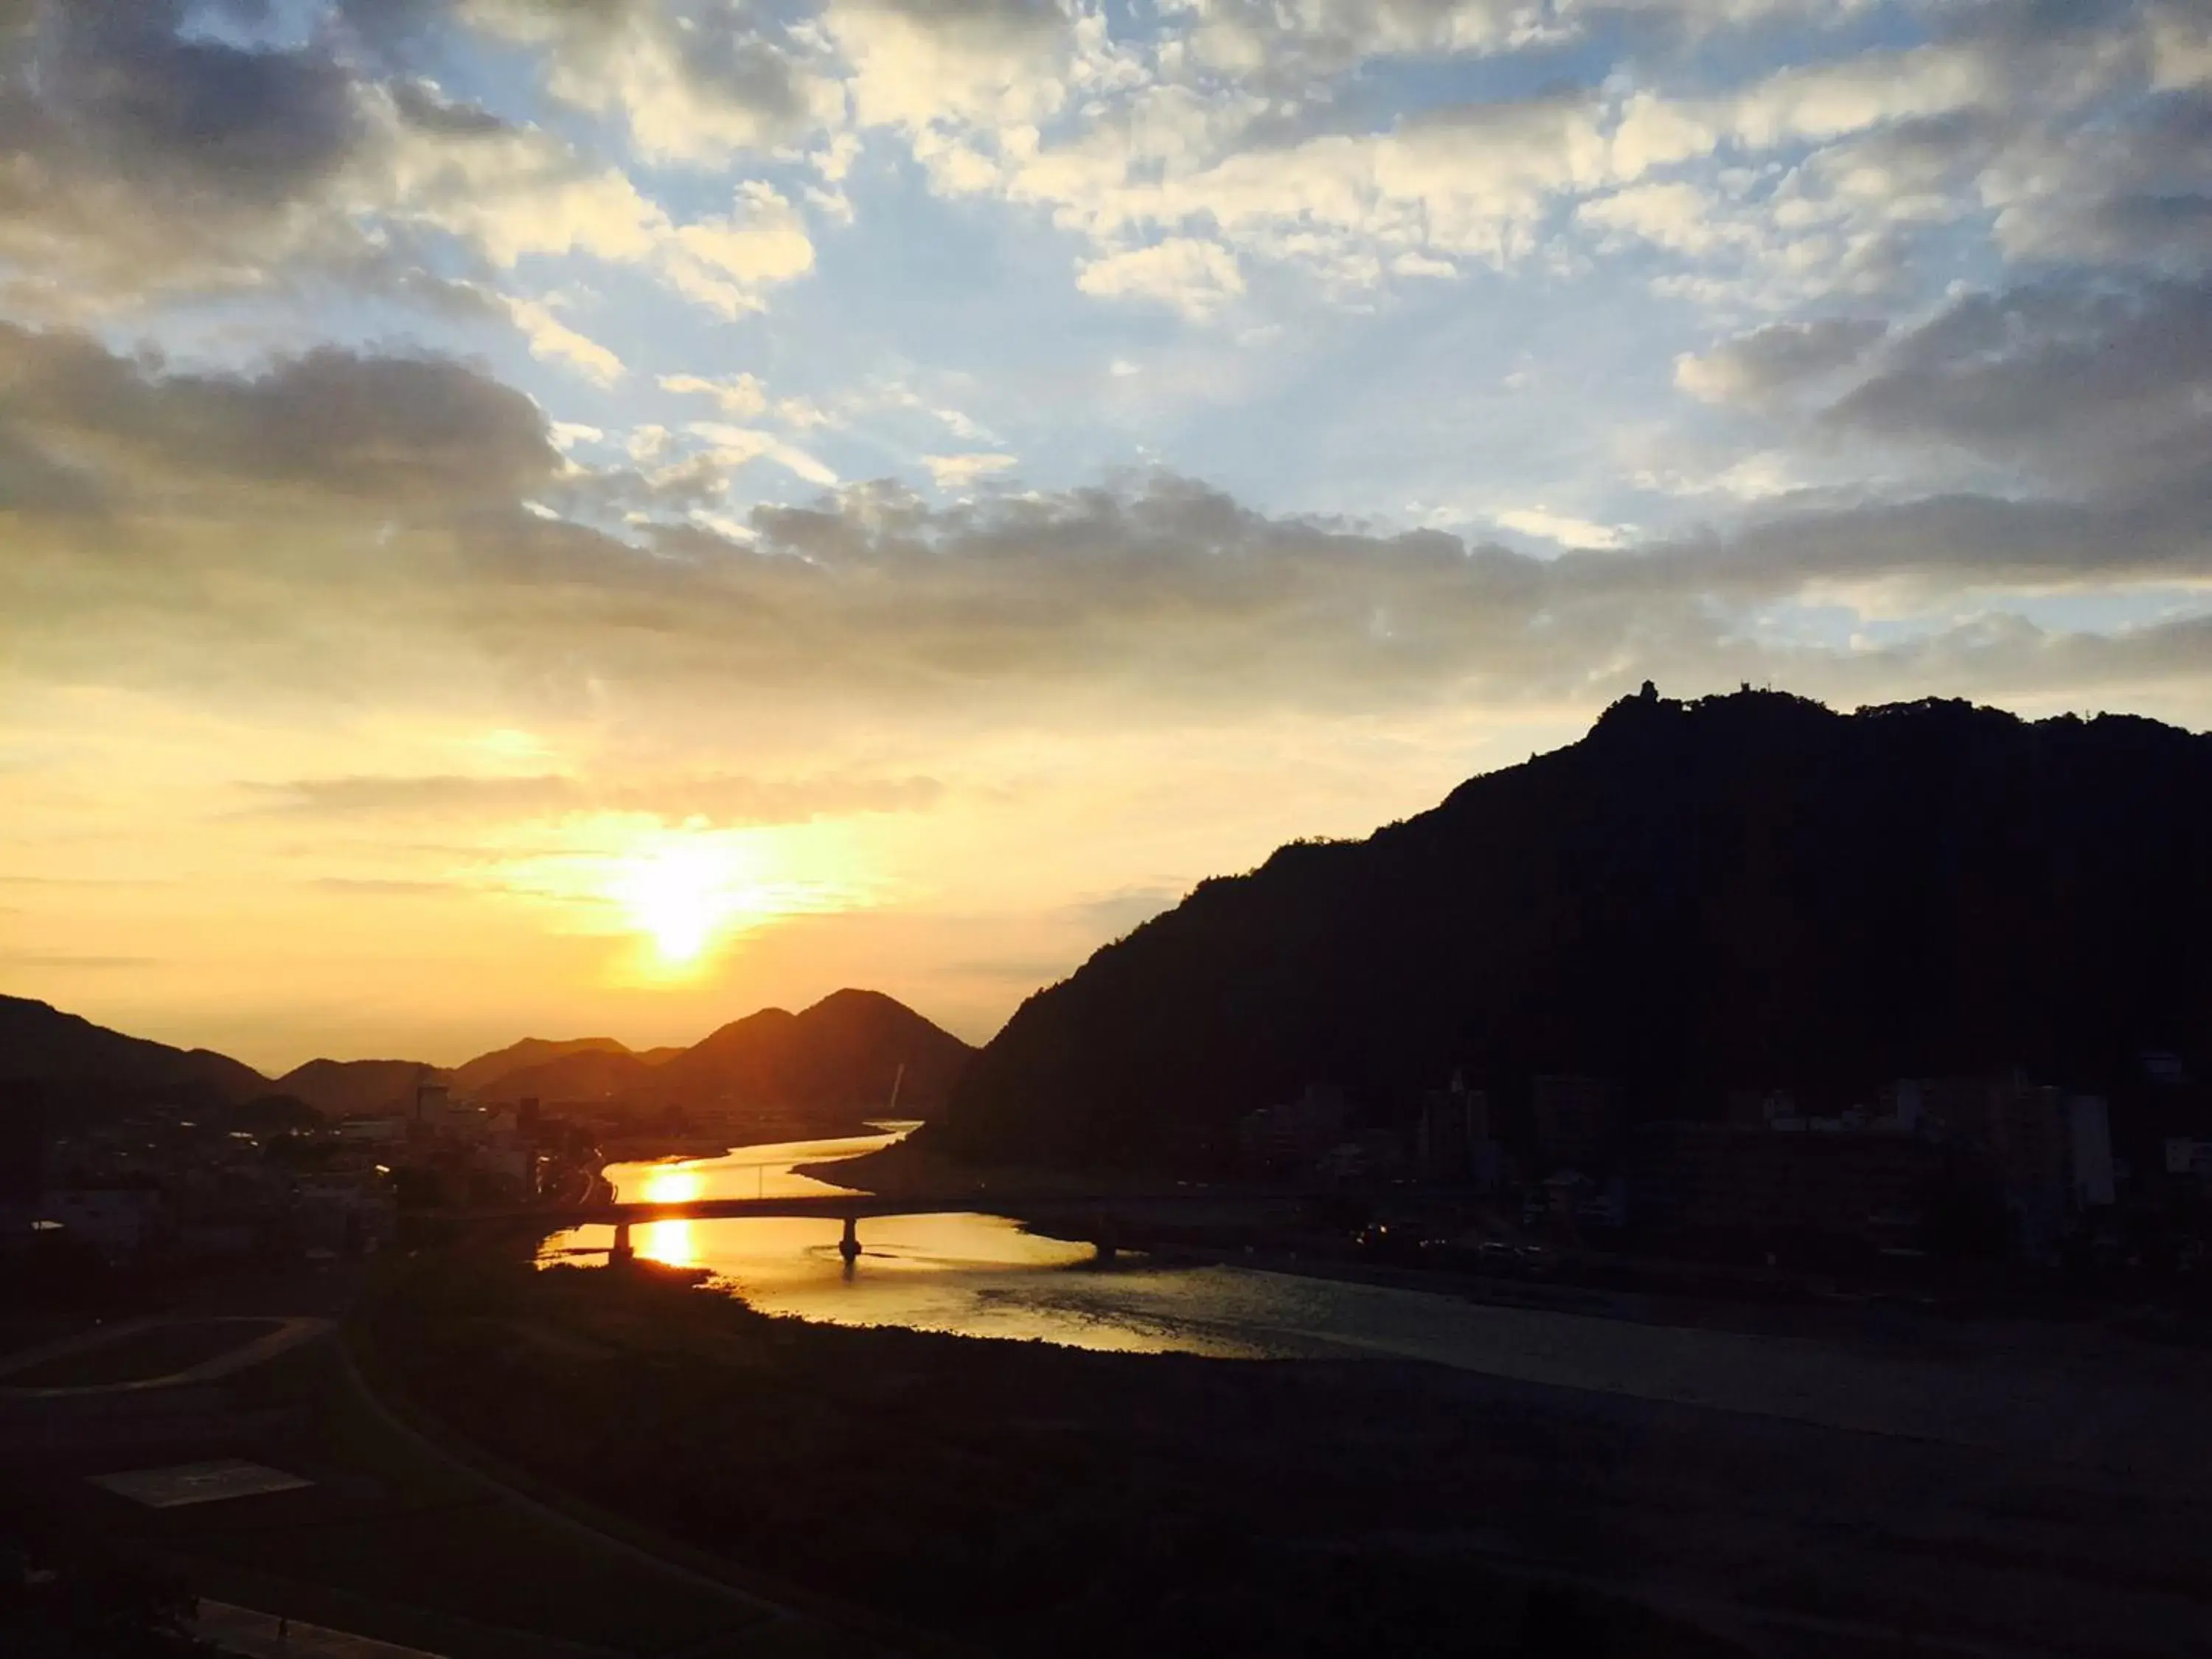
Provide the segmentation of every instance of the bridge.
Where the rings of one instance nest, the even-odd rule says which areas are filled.
[[[841,1254],[849,1262],[860,1255],[859,1223],[870,1217],[950,1212],[996,1213],[1093,1243],[1102,1261],[1111,1261],[1122,1243],[1150,1225],[1211,1218],[1245,1223],[1294,1217],[1303,1194],[1207,1190],[1165,1193],[1029,1194],[969,1189],[956,1193],[887,1194],[855,1192],[772,1197],[618,1201],[611,1200],[569,1205],[441,1210],[422,1212],[423,1220],[460,1224],[527,1222],[550,1231],[591,1224],[611,1225],[615,1232],[608,1259],[615,1264],[635,1260],[631,1229],[637,1224],[671,1220],[800,1218],[842,1221]]]

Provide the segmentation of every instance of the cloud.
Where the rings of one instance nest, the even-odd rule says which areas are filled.
[[[815,251],[800,215],[780,192],[763,182],[739,185],[737,210],[728,216],[701,220],[676,228],[661,258],[667,279],[685,295],[734,317],[764,307],[763,289],[807,274],[814,266]]]
[[[707,167],[726,165],[738,153],[768,151],[834,119],[842,100],[823,64],[793,27],[756,9],[711,4],[661,3],[661,0],[598,0],[585,5],[555,3],[549,0],[467,0],[460,14],[476,29],[535,48],[544,54],[546,89],[556,98],[582,109],[621,114],[639,153],[653,161]]]
[[[616,162],[585,153],[552,128],[456,100],[403,65],[428,51],[393,43],[447,38],[457,16],[484,30],[532,13],[555,32],[583,28],[586,16],[680,40],[689,64],[714,81],[714,27],[685,27],[658,4],[613,0],[588,8],[348,2],[351,30],[316,30],[300,45],[240,46],[200,28],[186,0],[76,0],[31,9],[0,37],[0,302],[16,316],[80,321],[198,294],[307,295],[330,284],[411,306],[483,310],[483,279],[501,279],[526,259],[579,256],[648,268],[676,290],[726,315],[759,309],[765,290],[811,270],[812,246],[789,202],[759,180],[739,184],[732,213],[678,223]],[[605,349],[536,311],[519,320],[538,350],[603,380],[612,374]],[[721,132],[697,118],[703,104],[665,115],[668,133]],[[549,94],[569,88],[550,44]],[[524,292],[495,297],[492,307],[543,305]],[[744,76],[732,58],[718,84],[730,94]],[[349,51],[349,38],[392,50]]]
[[[866,125],[898,126],[924,136],[939,124],[996,125],[1036,122],[1058,110],[1066,94],[1065,71],[1077,37],[1072,11],[1054,0],[833,0],[824,9],[823,25],[850,67],[849,92],[856,118]]]
[[[692,435],[707,440],[709,447],[698,452],[668,476],[680,476],[687,469],[695,471],[701,466],[733,470],[760,458],[769,458],[808,483],[828,488],[839,483],[836,473],[814,456],[772,434],[754,429],[736,428],[720,422],[693,422],[688,429]]]
[[[1206,318],[1228,300],[1244,292],[1244,283],[1234,257],[1218,244],[1176,236],[1156,244],[1090,261],[1082,267],[1077,284],[1082,291],[1101,298],[1143,300],[1166,306],[1196,321]]]
[[[349,76],[324,51],[250,52],[185,33],[182,0],[82,0],[82,3],[21,8],[10,27],[0,27],[0,259],[18,272],[5,289],[11,302],[29,303],[46,288],[53,309],[181,279],[211,280],[266,250],[355,241],[331,227],[302,227],[301,208],[330,191],[370,139]]]
[[[1675,385],[1702,402],[1762,407],[1798,387],[1855,365],[1887,333],[1887,324],[1877,319],[1833,318],[1807,322],[1771,324],[1726,341],[1703,355],[1684,355],[1675,359]]]
[[[1018,704],[1035,720],[1058,708],[1170,709],[1212,719],[1274,706],[1350,711],[1483,700],[1519,705],[1651,676],[1702,683],[1768,674],[1814,688],[1875,684],[1866,663],[1936,662],[1954,689],[2021,672],[2021,665],[2204,686],[2212,656],[2187,657],[2203,625],[2190,614],[2094,636],[1991,629],[1985,619],[2039,594],[2203,589],[2212,579],[2201,475],[2201,295],[2156,288],[2123,301],[2082,289],[1965,300],[1882,349],[1861,384],[1820,419],[1858,437],[1952,444],[2040,465],[2081,448],[2069,493],[1761,501],[1733,533],[1628,542],[1624,529],[1528,507],[1503,520],[1565,546],[1553,556],[1257,511],[1219,490],[1165,472],[935,505],[892,483],[848,484],[805,507],[728,507],[728,471],[777,452],[769,434],[709,422],[670,438],[672,459],[596,471],[562,461],[534,404],[462,364],[319,351],[226,376],[118,356],[83,336],[0,330],[0,440],[82,471],[94,511],[15,504],[10,559],[0,567],[0,655],[15,680],[145,687],[189,698],[220,684],[262,703],[357,699],[443,708],[493,686],[520,704],[627,710],[643,725],[704,706],[846,707],[875,720]],[[284,797],[325,810],[505,798],[514,811],[562,811],[566,781],[343,781]],[[1839,602],[1912,618],[1917,651],[1796,641],[1761,623],[1772,607]],[[615,799],[644,811],[769,811],[751,783],[686,794],[680,778]],[[2100,422],[2130,435],[2122,449],[2096,447]]]
[[[331,347],[276,361],[255,374],[229,375],[170,371],[158,357],[118,359],[86,335],[36,331],[0,323],[0,442],[70,470],[117,510],[148,506],[156,489],[175,501],[201,489],[305,487],[372,504],[380,513],[507,501],[551,474],[558,464],[538,410],[523,396],[468,368],[434,356],[364,356]]]
[[[253,787],[272,799],[266,811],[329,820],[556,817],[589,812],[648,813],[673,822],[702,817],[720,827],[803,823],[821,817],[923,811],[933,806],[944,793],[940,782],[928,777],[776,779],[717,775],[615,783],[560,775],[495,777],[448,775],[423,776],[360,775],[303,779]]]
[[[1597,182],[1606,163],[1595,102],[1579,94],[1425,111],[1380,132],[1328,132],[1284,143],[1250,143],[1248,121],[1217,130],[1182,126],[1174,143],[1157,145],[1142,128],[1131,128],[1077,167],[1048,149],[1013,167],[1006,187],[1016,198],[1051,202],[1060,222],[1107,244],[1150,228],[1166,232],[1176,253],[1164,276],[1203,257],[1187,230],[1211,226],[1231,252],[1306,264],[1371,283],[1382,279],[1381,253],[1419,251],[1504,266],[1533,251],[1537,227],[1559,194]]]
[[[533,357],[566,362],[601,386],[611,386],[623,378],[627,369],[613,351],[565,325],[547,302],[510,297],[504,301],[511,317],[527,338]]]
[[[757,377],[747,372],[715,380],[692,374],[663,375],[659,383],[663,390],[681,395],[700,395],[713,398],[726,415],[741,419],[755,417],[768,410],[769,398],[765,386]]]
[[[1875,373],[1826,411],[1830,425],[1899,442],[1944,442],[2045,479],[2100,490],[2178,489],[2201,500],[2205,456],[2212,453],[2212,292],[2195,283],[2117,286],[2106,280],[2035,284],[2001,293],[1966,295],[1918,328],[1893,340]]]
[[[999,453],[978,453],[951,455],[927,455],[922,459],[937,488],[943,491],[971,488],[979,479],[1012,469],[1018,463],[1015,457]]]
[[[1492,515],[1499,526],[1575,550],[1610,550],[1622,547],[1628,538],[1623,529],[1569,515],[1558,514],[1540,507],[1503,511]]]
[[[40,971],[108,970],[137,969],[159,965],[160,959],[153,957],[89,954],[71,952],[0,950],[0,967]]]

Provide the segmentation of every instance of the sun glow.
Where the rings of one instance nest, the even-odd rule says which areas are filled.
[[[696,963],[711,945],[731,933],[778,912],[776,896],[761,879],[745,846],[708,836],[672,837],[629,855],[616,863],[606,891],[635,929],[650,938],[662,962],[676,968]]]
[[[641,1195],[644,1201],[656,1203],[676,1203],[687,1202],[702,1196],[705,1181],[696,1170],[678,1165],[653,1170],[647,1176]]]
[[[706,974],[733,940],[787,916],[849,910],[879,902],[881,884],[865,874],[872,860],[844,826],[827,822],[720,828],[699,817],[675,823],[645,814],[597,814],[572,817],[550,830],[560,850],[529,850],[499,865],[501,890],[551,908],[561,931],[629,936],[636,948],[610,966],[617,982],[650,985],[695,980]]]

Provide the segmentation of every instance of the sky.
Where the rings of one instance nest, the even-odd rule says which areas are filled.
[[[317,1054],[457,1060],[528,1033],[686,1042],[737,1015],[859,984],[890,992],[970,1040],[1206,876],[1249,868],[1293,836],[1358,835],[1431,805],[1460,780],[1569,741],[1647,677],[1675,696],[1771,684],[1846,707],[1929,696],[2212,722],[2212,8],[2087,0],[0,0],[0,989],[278,1071]]]

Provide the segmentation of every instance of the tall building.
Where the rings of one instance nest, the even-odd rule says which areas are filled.
[[[1440,1185],[1494,1187],[1498,1174],[1498,1148],[1491,1137],[1487,1096],[1483,1091],[1468,1089],[1462,1075],[1455,1073],[1449,1088],[1425,1095],[1415,1136],[1415,1156],[1421,1179]]]
[[[2115,1200],[2115,1176],[2106,1101],[2096,1096],[2076,1095],[2068,1102],[2070,1176],[2075,1201],[2081,1206],[2111,1206]]]
[[[1895,1133],[1783,1133],[1733,1125],[1672,1121],[1644,1125],[1635,1135],[1631,1205],[1640,1221],[1662,1232],[1697,1235],[1817,1235],[1853,1238],[1877,1246],[1908,1243],[1918,1229],[1926,1199],[1942,1168],[1942,1150],[1929,1142]]]
[[[1323,1154],[1342,1139],[1348,1110],[1342,1090],[1335,1085],[1310,1082],[1297,1100],[1255,1110],[1237,1121],[1239,1164],[1253,1172],[1284,1176],[1310,1172]]]

